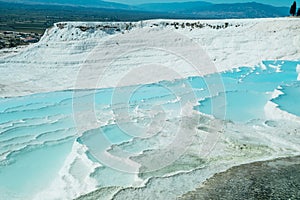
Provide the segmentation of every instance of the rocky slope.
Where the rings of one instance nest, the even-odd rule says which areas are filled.
[[[77,75],[81,67],[88,63],[103,62],[108,62],[114,57],[95,59],[92,54],[96,51],[100,55],[104,55],[108,51],[122,52],[126,59],[122,59],[122,55],[118,56],[118,62],[114,68],[125,66],[127,70],[132,69],[133,65],[156,63],[166,65],[173,69],[179,66],[183,68],[178,71],[185,71],[181,76],[194,76],[196,71],[192,70],[177,57],[168,56],[160,51],[145,52],[139,51],[128,54],[131,48],[145,48],[143,45],[152,40],[153,35],[157,36],[157,45],[164,42],[159,40],[159,34],[169,40],[165,47],[174,46],[180,51],[190,51],[185,49],[190,44],[185,41],[197,42],[219,71],[242,66],[253,66],[258,64],[263,60],[269,60],[286,59],[290,60],[299,59],[300,25],[300,20],[292,18],[279,18],[277,19],[227,20],[206,21],[202,20],[191,21],[183,20],[157,20],[132,23],[96,23],[74,22],[58,23],[46,31],[40,42],[20,51],[17,55],[13,54],[2,56],[0,63],[0,73],[5,75],[0,77],[1,86],[0,91],[0,96],[4,97],[24,95],[34,93],[85,87],[76,85]],[[111,83],[103,83],[102,87],[115,86]],[[93,79],[93,73],[85,75],[87,79]],[[177,78],[166,75],[167,80]],[[175,39],[186,38],[184,42]],[[121,38],[123,44],[117,43]],[[196,53],[194,49],[190,54]],[[114,75],[119,72],[113,71]],[[180,35],[173,34],[174,32]]]

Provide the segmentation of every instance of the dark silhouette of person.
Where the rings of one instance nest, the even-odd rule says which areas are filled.
[[[296,2],[295,0],[290,9],[290,14],[293,16],[295,16],[296,12]]]

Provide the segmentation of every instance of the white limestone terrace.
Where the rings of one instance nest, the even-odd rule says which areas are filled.
[[[161,150],[161,144],[167,144],[182,120],[183,132],[193,140],[181,157],[169,166],[149,173],[146,168],[140,168],[139,174],[126,174],[121,176],[109,167],[99,165],[98,161],[87,155],[87,150],[92,150],[93,144],[86,144],[85,134],[76,139],[76,143],[71,137],[77,137],[73,122],[74,112],[72,104],[73,91],[56,92],[17,98],[2,99],[2,135],[2,159],[9,158],[8,154],[18,148],[41,141],[43,149],[51,156],[41,156],[45,161],[50,158],[65,157],[61,168],[53,169],[54,179],[50,186],[41,191],[37,188],[23,193],[34,195],[36,199],[72,199],[100,188],[85,199],[150,199],[175,199],[194,189],[214,174],[244,163],[281,157],[299,155],[300,128],[299,117],[285,112],[278,107],[277,102],[263,97],[263,101],[256,97],[265,95],[275,99],[283,93],[284,87],[278,87],[284,80],[289,84],[299,78],[299,38],[300,20],[295,18],[279,18],[277,19],[211,20],[155,20],[132,23],[87,22],[62,22],[47,30],[41,41],[26,48],[1,57],[0,68],[0,97],[20,96],[28,94],[78,88],[111,87],[140,84],[207,74],[239,67],[231,72],[223,73],[223,82],[232,104],[237,105],[238,114],[242,116],[241,103],[251,103],[267,115],[263,119],[257,118],[245,123],[217,119],[198,112],[193,107],[199,102],[191,102],[183,106],[182,112],[178,112],[177,102],[192,101],[186,93],[187,88],[178,81],[170,81],[168,90],[179,93],[185,98],[167,98],[160,94],[141,91],[141,96],[146,93],[141,102],[134,100],[133,115],[128,121],[147,122],[147,114],[158,119],[159,126],[165,122],[167,128],[147,140],[137,137],[113,146],[106,151],[114,155],[120,155],[119,147],[125,150],[134,150],[141,153],[129,158],[140,164],[151,159],[153,153]],[[101,119],[99,126],[114,126],[118,114],[123,118],[123,113],[115,113],[111,111],[111,101],[105,98],[110,89],[99,91],[97,113]],[[187,61],[169,52],[169,48],[186,56],[197,54],[199,49],[187,41],[196,42],[205,50],[214,65],[206,60],[199,64],[205,67],[200,73],[194,70]],[[153,100],[158,100],[158,105],[165,104],[172,110],[166,119],[159,117],[160,109],[153,113],[148,106],[153,106]],[[93,133],[94,123],[80,110],[84,127]],[[63,139],[68,140],[60,151],[53,147]],[[35,176],[38,170],[45,171],[47,167],[37,167],[37,170],[31,169],[26,172]],[[108,70],[103,69],[104,74],[97,74],[103,63],[110,63]],[[121,88],[121,94],[136,91],[134,87]],[[236,98],[233,93],[238,92],[256,94]],[[145,44],[155,44],[158,49],[143,49]],[[195,88],[198,93],[203,91],[199,79]],[[140,69],[148,69],[149,64],[152,68],[144,74],[137,66],[145,66]],[[23,173],[16,168],[10,168],[13,176],[17,176],[16,171]],[[100,84],[89,85],[89,82],[98,83],[99,75],[103,77]],[[80,105],[86,105],[86,101],[78,96]],[[124,108],[127,106],[117,101],[117,108]],[[45,147],[46,141],[52,141],[54,145]],[[212,98],[222,96],[212,91]],[[33,182],[32,177],[22,181],[18,180],[20,184],[29,180]],[[206,158],[207,150],[215,146]],[[168,65],[169,71],[159,67]],[[288,94],[299,90],[293,88]],[[210,139],[217,144],[210,143],[206,138]],[[82,66],[88,69],[82,73]],[[12,193],[18,191],[12,186]],[[20,152],[26,154],[28,149]],[[248,65],[252,68],[241,68]],[[251,105],[246,105],[250,111]],[[27,156],[17,154],[22,158]],[[80,84],[76,83],[79,77]]]
[[[156,32],[163,34],[174,31],[198,43],[205,51],[218,70],[222,71],[232,68],[244,66],[254,66],[265,60],[300,60],[300,37],[299,33],[300,25],[300,19],[294,18],[275,18],[273,19],[241,19],[219,20],[153,20],[138,22],[68,22],[58,23],[46,31],[40,42],[21,49],[16,53],[1,54],[0,60],[0,97],[20,96],[35,93],[80,88],[85,89],[92,86],[84,84],[76,85],[76,80],[80,67],[86,63],[105,62],[105,58],[95,59],[90,55],[96,47],[102,56],[109,49],[115,49],[119,52],[126,52],[130,46],[152,40],[151,33]],[[145,53],[137,51],[126,55],[123,59],[119,59],[115,64],[114,70],[107,74],[107,81],[97,87],[116,87],[114,79],[118,80],[122,75],[117,75],[122,69],[131,70],[130,66],[148,63],[166,64],[177,69],[181,76],[176,77],[163,71],[161,76],[155,76],[148,80],[138,77],[129,83],[125,83],[121,85],[151,82],[193,76],[198,74],[178,58],[158,51],[149,51]],[[122,35],[126,37],[128,33],[139,38],[135,40],[122,41],[129,44],[119,44],[113,40],[114,36]],[[85,74],[85,79],[98,81],[92,72]],[[174,38],[174,46],[184,48],[186,43],[178,41]],[[211,68],[206,70],[203,74],[214,72]]]

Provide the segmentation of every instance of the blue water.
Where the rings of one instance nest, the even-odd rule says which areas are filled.
[[[299,106],[300,100],[300,82],[295,82],[294,84],[288,85],[283,86],[281,90],[284,94],[275,99],[272,100],[273,102],[277,104],[280,109],[288,112],[297,116],[300,116],[300,104]]]
[[[271,93],[276,89],[283,87],[284,88],[289,88],[290,92],[286,91],[283,91],[289,98],[280,102],[276,99],[271,101],[278,102],[280,108],[296,115],[300,116],[300,112],[292,112],[296,105],[289,104],[291,100],[295,101],[299,100],[299,90],[296,89],[298,84],[297,78],[298,74],[296,70],[298,62],[285,61],[283,64],[282,61],[273,62],[269,61],[264,63],[266,66],[270,65],[281,65],[281,72],[276,72],[276,69],[269,67],[264,70],[259,67],[249,68],[244,67],[232,72],[226,72],[222,73],[222,78],[226,92],[215,96],[206,98],[205,100],[201,101],[198,110],[207,114],[211,114],[212,104],[211,106],[211,101],[225,96],[226,100],[223,110],[226,110],[225,119],[240,122],[249,121],[253,119],[264,119],[264,107],[269,100],[271,100],[272,95]],[[287,105],[291,105],[289,109]]]
[[[264,63],[268,69],[243,67],[234,70],[202,77],[193,77],[182,80],[171,81],[164,81],[154,84],[141,85],[114,89],[110,88],[93,91],[80,91],[64,91],[38,94],[22,97],[0,99],[0,199],[31,199],[35,193],[49,187],[70,152],[75,141],[88,146],[92,152],[102,152],[106,150],[112,145],[132,140],[132,138],[140,136],[138,132],[144,130],[139,126],[151,125],[153,116],[149,115],[153,109],[173,117],[180,116],[183,106],[190,101],[199,103],[193,108],[206,114],[237,123],[245,123],[254,119],[265,119],[264,107],[269,100],[275,102],[279,108],[300,117],[300,107],[298,103],[300,99],[300,85],[297,79],[296,67],[300,62],[284,61],[269,61]],[[82,133],[78,132],[73,113],[74,101],[83,106],[78,110],[83,112],[91,99],[97,120],[108,124]],[[284,94],[272,100],[272,92],[279,88]],[[120,127],[115,120],[117,114],[124,127]],[[280,72],[269,65],[281,65]],[[95,155],[87,155],[91,160],[95,159]],[[136,127],[129,129],[125,127]]]

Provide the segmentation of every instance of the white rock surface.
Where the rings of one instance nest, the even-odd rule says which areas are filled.
[[[18,96],[42,92],[80,88],[107,87],[111,86],[152,82],[168,79],[180,78],[199,74],[184,61],[172,53],[168,55],[168,45],[175,47],[191,55],[196,49],[189,49],[189,44],[172,38],[175,32],[198,43],[208,55],[218,71],[223,71],[234,67],[258,65],[263,60],[276,60],[280,59],[295,60],[300,59],[300,37],[299,33],[300,25],[300,20],[296,18],[278,18],[274,19],[213,20],[155,20],[132,23],[72,22],[61,23],[63,28],[59,28],[57,24],[48,30],[39,43],[30,46],[15,53],[1,55],[0,68],[0,97]],[[105,72],[102,82],[95,85],[82,83],[76,84],[78,73],[82,65],[89,63],[94,64],[111,61],[111,57],[95,59],[95,49],[97,54],[103,55],[112,49],[116,52],[125,52],[122,56],[113,63],[112,71]],[[138,77],[138,72],[131,74],[129,81],[118,82],[138,65],[154,65],[167,66],[167,70],[161,70],[157,73],[159,69],[152,73],[151,79],[145,79],[145,74]],[[160,49],[155,49],[151,51],[138,51],[128,52],[128,48],[139,47],[152,41],[155,34],[163,36],[175,42],[162,44]],[[83,76],[85,80],[99,82],[99,72],[91,71]],[[200,75],[213,72],[212,66],[207,65],[207,69],[203,69]],[[187,23],[204,24],[203,28],[187,26]],[[126,38],[130,38],[127,42],[123,39],[124,45],[113,42]],[[175,71],[178,75],[169,74],[170,70]],[[80,27],[90,27],[83,32]],[[124,69],[125,73],[117,75]],[[224,28],[226,22],[229,26]],[[179,25],[169,25],[174,23]],[[156,42],[160,41],[156,37]]]

